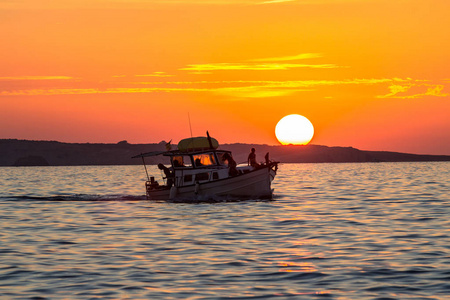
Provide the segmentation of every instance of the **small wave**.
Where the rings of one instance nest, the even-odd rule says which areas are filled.
[[[327,274],[319,272],[307,272],[305,273],[297,273],[291,274],[285,277],[284,279],[291,280],[310,280],[322,277],[328,276]]]
[[[289,219],[285,220],[281,220],[274,222],[273,223],[274,226],[283,226],[294,225],[298,225],[307,224],[307,221],[303,220],[295,219]]]
[[[366,291],[373,292],[387,292],[398,293],[413,292],[417,292],[422,290],[418,287],[411,286],[395,285],[380,285],[382,286],[378,286],[365,289]]]

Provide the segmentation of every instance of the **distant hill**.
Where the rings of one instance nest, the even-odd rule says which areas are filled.
[[[51,141],[37,141],[10,139],[0,139],[0,166],[47,166],[100,165],[126,165],[141,164],[143,160],[130,158],[138,154],[153,151],[165,151],[165,141],[155,144],[130,144],[125,141],[114,144],[66,143]],[[272,160],[288,163],[321,163],[330,162],[334,163],[353,162],[394,162],[417,161],[450,161],[450,155],[423,155],[378,151],[364,151],[349,147],[331,147],[315,145],[301,146],[279,146],[244,144],[237,143],[220,145],[219,149],[231,150],[235,159],[238,163],[245,162],[252,147],[256,148],[257,158],[260,162],[264,160],[264,156],[268,151]],[[145,159],[147,164],[168,163],[167,157],[149,157]]]
[[[43,165],[58,166],[89,165],[129,165],[142,163],[142,160],[136,159],[131,159],[132,156],[145,152],[165,150],[165,141],[158,144],[128,144],[125,140],[116,144],[64,143],[53,141],[37,141],[6,139],[0,139],[0,166],[12,166],[35,165],[39,159]],[[153,164],[160,162],[160,158],[152,157],[146,158],[146,163]]]

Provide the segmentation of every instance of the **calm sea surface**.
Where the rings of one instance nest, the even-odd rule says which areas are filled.
[[[273,185],[275,192],[274,201],[255,201],[200,203],[171,203],[146,201],[144,194],[145,171],[142,166],[38,167],[0,167],[0,299],[450,299],[450,162],[433,163],[297,164],[282,164]],[[152,166],[149,172],[160,175],[159,170]]]

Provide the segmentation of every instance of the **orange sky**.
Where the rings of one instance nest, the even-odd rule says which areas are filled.
[[[315,136],[311,143],[330,146],[350,146],[365,150],[383,150],[430,154],[450,154],[449,53],[450,0],[294,0],[290,1],[226,0],[62,0],[58,1],[24,0],[22,1],[0,1],[0,138],[115,143],[125,139],[131,143],[151,143],[171,139],[175,142],[190,135],[188,116],[189,112],[194,136],[204,135],[206,129],[223,144],[236,142],[249,143],[278,144],[274,132],[277,121],[287,114],[305,115],[315,125]]]

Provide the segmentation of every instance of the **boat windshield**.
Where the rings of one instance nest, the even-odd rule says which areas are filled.
[[[173,156],[172,159],[172,164],[175,168],[180,167],[191,167],[191,162],[189,156],[183,156],[179,155],[181,156]]]
[[[207,166],[216,165],[216,162],[212,153],[202,153],[204,154],[199,154],[193,155],[193,157],[196,167],[203,166]]]
[[[225,153],[226,152],[218,152],[217,154],[220,166],[221,165],[227,165],[227,164],[224,160],[223,162],[223,157]]]

